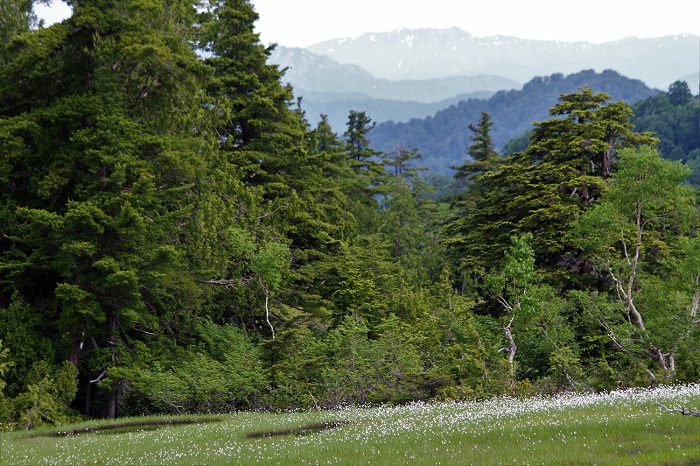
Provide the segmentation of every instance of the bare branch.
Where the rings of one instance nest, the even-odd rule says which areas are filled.
[[[102,373],[95,379],[90,381],[91,384],[97,383],[103,379],[106,375],[107,372],[106,367],[103,367]]]
[[[287,207],[290,205],[288,203],[284,203],[275,209],[260,216],[258,216],[258,220],[261,220],[269,216],[274,214],[283,208]]]
[[[677,412],[683,414],[681,415],[695,416],[700,417],[700,411],[686,408],[687,407],[683,407],[680,409],[671,409],[664,405],[658,402],[653,403],[663,408],[665,411],[670,412]]]
[[[230,288],[231,287],[239,285],[245,285],[251,281],[254,277],[253,275],[249,275],[238,279],[211,279],[203,282],[205,283],[209,283],[211,284],[225,286]]]

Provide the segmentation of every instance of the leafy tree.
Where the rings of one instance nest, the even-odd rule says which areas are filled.
[[[682,312],[668,299],[659,299],[661,295],[669,296],[668,284],[665,277],[663,263],[672,253],[675,243],[687,231],[688,221],[693,212],[692,196],[688,188],[681,184],[690,171],[680,164],[666,161],[660,158],[657,151],[649,147],[643,147],[639,150],[627,149],[620,154],[619,169],[601,200],[594,208],[584,213],[573,223],[571,237],[588,259],[611,279],[613,287],[609,297],[616,305],[611,308],[612,313],[601,312],[598,317],[617,347],[624,352],[638,351],[655,359],[664,379],[672,378],[675,374],[675,361],[678,345],[688,336],[687,329],[693,326],[695,307],[691,304]],[[694,262],[684,262],[686,283],[692,284],[696,273]],[[630,345],[637,340],[642,347],[638,349]]]
[[[285,269],[288,269],[289,259],[289,250],[286,245],[279,243],[269,243],[260,249],[255,255],[252,260],[252,268],[264,293],[265,299],[265,311],[266,321],[271,331],[273,341],[275,337],[275,331],[273,326],[270,321],[270,300],[271,294],[278,290],[281,286]]]
[[[67,361],[57,367],[53,367],[45,361],[38,361],[27,376],[28,380],[27,391],[13,399],[14,409],[17,413],[14,417],[18,417],[20,426],[27,429],[31,429],[46,424],[60,424],[66,422],[73,421],[78,417],[66,407],[75,396],[77,389],[77,369]]]
[[[0,5],[0,44],[7,45],[13,37],[41,26],[42,25],[35,13],[33,9],[35,4],[42,4],[49,5],[51,0],[4,0]],[[4,47],[0,45],[0,57],[5,56],[2,52]]]
[[[508,361],[511,392],[515,391],[515,358],[517,350],[517,346],[513,333],[514,326],[529,318],[536,311],[537,301],[532,299],[533,289],[538,281],[534,267],[534,253],[527,243],[533,238],[530,234],[517,238],[513,238],[513,245],[505,254],[506,258],[503,270],[499,273],[484,275],[485,286],[490,295],[500,304],[505,312],[503,330],[509,345],[501,349],[508,352]]]
[[[6,406],[4,393],[3,392],[7,384],[5,380],[5,376],[9,369],[13,364],[8,357],[9,352],[9,348],[3,347],[1,339],[0,341],[0,415],[3,419],[7,419],[9,417]]]
[[[169,357],[157,354],[152,349],[142,346],[138,349],[134,364],[138,370],[126,369],[131,382],[131,390],[127,395],[130,415],[169,412],[181,414],[188,412],[229,412],[234,409],[251,409],[261,405],[268,387],[260,350],[242,330],[231,325],[218,325],[205,318],[197,320],[196,327],[197,341],[186,348],[170,348]]]

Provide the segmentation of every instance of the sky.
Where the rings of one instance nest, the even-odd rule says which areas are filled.
[[[457,27],[478,37],[505,35],[534,40],[586,41],[600,43],[632,37],[651,38],[672,35],[689,34],[700,36],[700,0],[446,0],[251,0],[260,17],[256,29],[263,43],[275,43],[288,47],[306,47],[325,40],[353,37],[369,32],[388,32],[400,28],[446,28]],[[70,9],[61,2],[56,1],[51,8],[42,8],[38,13],[49,24],[70,15]]]

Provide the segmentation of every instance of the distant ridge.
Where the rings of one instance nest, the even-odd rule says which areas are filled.
[[[499,90],[521,88],[524,81],[516,81],[498,76],[479,73],[471,75],[459,75],[436,78],[392,80],[377,78],[359,66],[342,64],[331,58],[298,48],[278,47],[273,52],[270,58],[271,62],[287,69],[284,80],[288,81],[297,89],[304,91],[335,93],[361,93],[367,97],[387,100],[432,103],[451,98],[457,95],[481,91],[495,92]]]
[[[698,71],[699,37],[691,35],[670,36],[651,39],[630,38],[601,44],[585,42],[537,41],[507,36],[478,37],[457,28],[445,29],[399,29],[392,32],[363,34],[359,37],[326,41],[307,47],[310,51],[333,59],[340,63],[358,65],[375,77],[389,79],[425,79],[459,75],[487,74],[500,76],[524,83],[533,77],[557,73],[571,73],[586,69],[602,70],[613,69],[626,76],[642,80],[650,87],[665,89],[673,82]]]
[[[523,83],[501,77],[481,74],[473,76],[454,76],[421,80],[390,80],[376,78],[357,65],[344,65],[330,58],[299,48],[277,47],[271,52],[270,61],[286,71],[283,81],[288,82],[294,87],[295,96],[303,98],[301,104],[312,126],[318,122],[321,114],[327,114],[333,130],[340,133],[344,132],[349,110],[365,110],[376,121],[407,121],[413,118],[423,118],[462,100],[488,97],[500,90],[521,88]]]
[[[478,122],[482,110],[490,113],[493,121],[492,138],[499,151],[511,139],[519,136],[532,127],[532,123],[549,118],[548,110],[557,103],[561,94],[575,92],[581,87],[590,86],[594,92],[604,92],[611,95],[614,100],[632,103],[658,93],[639,80],[630,79],[610,70],[599,73],[588,70],[566,76],[559,74],[534,78],[523,86],[522,90],[500,91],[487,100],[474,99],[460,102],[424,119],[415,119],[405,123],[388,122],[379,124],[369,133],[370,144],[375,149],[387,152],[400,145],[417,148],[423,156],[423,164],[429,167],[431,172],[450,176],[453,172],[449,167],[460,165],[467,160],[467,148],[470,143],[468,125]]]
[[[317,93],[310,91],[297,90],[295,93],[302,96],[302,108],[306,113],[306,118],[312,125],[316,125],[320,119],[320,114],[326,114],[334,132],[342,134],[346,129],[349,110],[362,110],[376,122],[392,121],[397,122],[407,122],[412,119],[428,117],[463,100],[476,99],[485,99],[491,97],[495,92],[482,91],[465,94],[461,94],[452,98],[432,103],[409,102],[370,98],[362,94]]]

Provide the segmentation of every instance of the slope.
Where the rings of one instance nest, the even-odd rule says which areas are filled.
[[[376,150],[389,151],[398,145],[416,147],[423,156],[424,163],[433,173],[452,175],[451,167],[465,162],[469,138],[468,124],[478,122],[482,110],[491,114],[494,124],[492,128],[492,138],[498,151],[512,138],[519,136],[532,127],[532,123],[549,117],[548,110],[557,100],[561,94],[574,92],[580,87],[590,86],[595,92],[609,93],[614,99],[632,103],[658,93],[640,81],[627,78],[614,71],[608,70],[601,73],[588,70],[567,76],[560,74],[534,78],[524,86],[522,90],[500,91],[487,100],[473,99],[461,102],[424,119],[415,119],[405,123],[386,122],[378,124],[369,135],[372,145]]]

